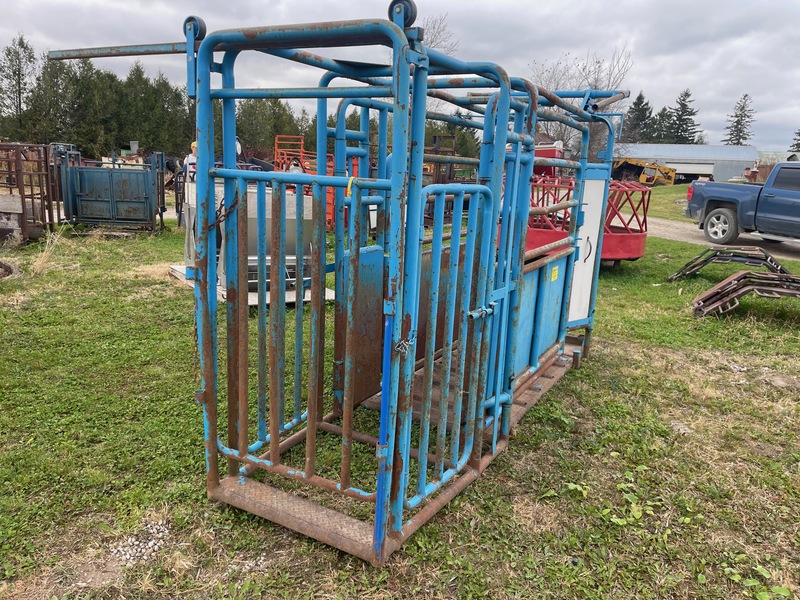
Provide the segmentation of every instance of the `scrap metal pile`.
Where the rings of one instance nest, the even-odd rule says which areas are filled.
[[[692,307],[696,317],[702,317],[712,314],[723,314],[731,311],[739,305],[739,299],[750,293],[767,298],[790,297],[800,298],[800,276],[794,276],[778,261],[764,249],[751,246],[728,247],[724,246],[712,246],[688,262],[680,269],[668,278],[670,282],[695,274],[707,265],[715,262],[724,264],[737,263],[758,267],[766,267],[770,272],[739,271],[718,284],[700,294],[693,300]]]
[[[763,248],[751,246],[711,246],[700,254],[689,261],[676,272],[668,277],[667,281],[671,282],[683,277],[687,277],[696,273],[709,264],[714,263],[726,264],[734,262],[757,267],[762,266],[775,273],[790,274],[788,270]]]
[[[800,276],[795,276],[778,273],[767,273],[751,271],[740,271],[696,297],[692,305],[695,315],[701,317],[711,314],[725,314],[738,306],[740,298],[751,292],[765,298],[791,297],[800,298]]]

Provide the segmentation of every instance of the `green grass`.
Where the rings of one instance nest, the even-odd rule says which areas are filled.
[[[664,186],[659,186],[651,188],[651,195],[648,215],[654,217],[685,221],[690,222],[691,220],[683,216],[683,209],[686,203],[676,203],[676,200],[685,200],[689,184],[680,184],[682,185]]]
[[[161,235],[109,240],[95,236],[61,238],[45,262],[43,244],[0,252],[0,258],[21,264],[24,276],[0,282],[0,580],[0,598],[252,598],[397,598],[776,598],[800,594],[800,411],[798,397],[800,302],[746,297],[730,316],[697,320],[690,311],[691,298],[736,269],[714,264],[692,279],[667,284],[664,279],[699,251],[699,246],[650,238],[646,257],[601,274],[593,352],[579,371],[572,371],[519,423],[510,446],[479,479],[422,528],[380,569],[246,513],[210,503],[205,496],[201,413],[193,401],[197,378],[192,291],[169,280],[165,265],[182,260],[182,233],[178,229]],[[154,519],[167,521],[170,533],[156,557],[123,569],[110,551]],[[48,267],[31,274],[35,262]]]

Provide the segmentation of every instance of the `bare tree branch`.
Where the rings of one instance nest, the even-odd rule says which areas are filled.
[[[606,59],[593,53],[588,53],[584,59],[578,59],[568,52],[563,54],[554,62],[541,62],[533,61],[530,66],[534,83],[549,90],[580,90],[587,89],[610,90],[620,89],[627,74],[633,66],[632,54],[624,44],[621,48],[615,48],[610,58]],[[577,130],[561,123],[540,121],[540,130],[551,137],[564,142],[565,146],[577,151],[580,140]],[[607,107],[605,112],[619,112],[622,104],[616,103]],[[592,135],[593,142],[600,143],[604,142],[601,135]],[[590,155],[596,154],[595,143],[590,147]]]

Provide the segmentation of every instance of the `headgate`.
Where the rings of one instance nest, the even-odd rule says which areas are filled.
[[[606,157],[612,156],[613,125],[595,106],[624,93],[595,91],[551,93],[486,62],[464,62],[424,46],[422,30],[412,27],[417,9],[410,0],[393,0],[387,20],[376,19],[224,30],[205,36],[205,24],[195,16],[185,22],[189,94],[196,98],[198,147],[195,267],[186,273],[194,279],[201,380],[195,399],[203,408],[208,493],[211,498],[237,506],[380,565],[409,536],[474,480],[509,443],[510,428],[586,349],[593,322],[597,253],[584,256],[592,265],[579,287],[572,276],[584,238],[600,245],[610,163],[588,163],[589,122],[607,124]],[[236,167],[235,101],[241,98],[312,98],[317,102],[317,156],[333,155],[332,171],[318,162],[317,173],[245,171]],[[423,185],[425,127],[431,121],[451,123],[473,132],[481,143],[476,182]],[[320,70],[319,85],[301,88],[237,88],[234,65],[244,52],[268,55]],[[536,119],[555,119],[581,132],[579,160],[534,157]],[[569,201],[532,209],[529,183],[535,165],[569,169],[575,173],[575,190]],[[525,246],[529,214],[547,215],[571,208],[567,237],[529,252]],[[280,301],[292,287],[286,256],[308,256],[310,297],[298,294],[293,309]],[[252,313],[247,307],[249,229],[256,223],[258,308]],[[372,56],[391,51],[386,65],[332,58],[315,53],[344,47]],[[72,52],[71,56],[173,51],[179,44]],[[215,147],[213,105],[222,103],[222,149]],[[326,237],[326,196],[331,189],[334,197],[334,232]],[[450,104],[452,113],[426,111],[428,95]],[[218,322],[217,281],[227,289],[224,322]],[[217,264],[217,225],[222,228],[226,251]],[[567,309],[579,297],[584,308],[578,323]],[[358,128],[348,129],[345,116],[355,108],[360,115]],[[375,164],[369,165],[371,136],[378,139]],[[335,302],[325,303],[324,288],[334,286]],[[568,328],[578,325],[584,334],[567,338]],[[583,218],[588,210],[600,218]]]

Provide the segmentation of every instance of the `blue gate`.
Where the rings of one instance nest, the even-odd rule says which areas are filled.
[[[62,183],[62,196],[65,218],[72,223],[138,228],[143,226],[155,231],[157,219],[162,213],[160,209],[164,207],[164,154],[152,153],[149,164],[133,164],[113,159],[109,162],[97,162],[92,166],[83,165],[80,154],[73,151],[60,152],[60,175]]]

